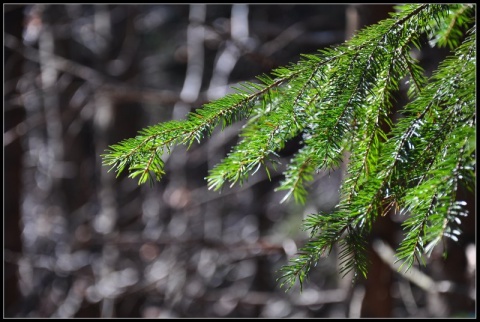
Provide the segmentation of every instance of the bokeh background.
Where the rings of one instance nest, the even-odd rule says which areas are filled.
[[[181,146],[166,158],[167,176],[153,186],[141,186],[124,174],[117,177],[101,164],[101,156],[108,146],[135,135],[142,127],[173,119],[183,119],[188,112],[231,91],[231,86],[299,59],[301,54],[344,42],[358,29],[385,18],[394,10],[392,5],[315,4],[311,5],[195,4],[160,5],[88,5],[4,4],[4,317],[261,317],[265,318],[310,317],[475,317],[476,290],[475,205],[473,193],[464,192],[470,203],[470,215],[463,223],[464,232],[459,242],[440,245],[425,266],[415,267],[410,275],[401,274],[388,264],[401,236],[399,216],[382,217],[373,229],[369,251],[371,262],[369,279],[352,281],[351,274],[341,279],[335,248],[331,256],[321,259],[301,293],[297,284],[288,292],[278,286],[278,269],[294,255],[308,237],[301,225],[303,217],[318,210],[329,211],[337,202],[343,168],[318,174],[311,188],[310,202],[299,206],[290,201],[280,204],[284,194],[276,191],[283,167],[299,147],[299,140],[292,140],[280,154],[282,164],[270,180],[260,171],[244,184],[216,192],[208,190],[204,179],[210,169],[224,157],[236,140],[242,121],[187,150]],[[427,48],[415,53],[429,74],[447,52]],[[444,249],[449,251],[447,259],[441,256]]]

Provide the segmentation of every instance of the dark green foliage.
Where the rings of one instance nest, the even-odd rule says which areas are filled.
[[[248,119],[240,135],[241,140],[221,163],[214,167],[207,178],[210,189],[220,189],[226,182],[241,183],[262,166],[267,171],[278,162],[275,154],[284,147],[285,142],[301,133],[303,137],[303,146],[288,164],[284,178],[277,190],[287,190],[286,198],[292,195],[297,202],[304,203],[307,197],[307,184],[318,170],[336,168],[348,154],[348,169],[341,190],[341,199],[334,212],[313,214],[305,220],[305,228],[310,231],[310,240],[282,271],[281,285],[292,286],[298,278],[302,285],[309,270],[323,254],[328,254],[335,242],[340,245],[340,259],[343,265],[342,274],[354,269],[363,276],[367,274],[366,238],[376,218],[392,209],[398,209],[398,215],[408,216],[403,224],[405,236],[397,251],[398,260],[402,261],[407,269],[429,252],[445,237],[456,239],[460,232],[457,227],[460,218],[466,215],[465,202],[455,198],[459,185],[474,187],[475,164],[476,32],[474,21],[476,5],[409,4],[398,8],[391,18],[363,30],[343,45],[321,51],[316,55],[305,55],[298,63],[273,70],[270,76],[259,77],[259,84],[249,82],[239,85],[237,91],[190,113],[185,121],[171,121],[144,129],[136,137],[112,146],[103,157],[104,163],[119,173],[126,169],[143,184],[149,179],[160,179],[164,173],[161,156],[177,144],[189,145],[211,134],[216,125],[227,126],[240,119]],[[429,38],[431,45],[448,46],[453,52],[428,79],[411,53],[413,47],[421,48],[421,39]],[[402,116],[395,124],[390,118],[394,96],[403,80],[407,82],[410,101],[401,111]]]

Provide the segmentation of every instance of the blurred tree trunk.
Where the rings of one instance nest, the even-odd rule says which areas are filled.
[[[361,309],[361,317],[392,317],[393,300],[391,294],[391,289],[393,281],[393,273],[389,266],[373,251],[372,242],[375,238],[379,238],[388,243],[392,247],[396,246],[394,238],[396,229],[395,225],[391,219],[389,213],[386,216],[378,218],[373,225],[368,250],[370,263],[367,278],[364,282],[365,291]],[[389,17],[389,13],[393,11],[393,5],[359,5],[355,4],[348,7],[347,12],[347,24],[346,31],[349,39],[354,32],[359,30],[366,26],[374,24],[384,19]],[[385,127],[383,131],[388,132]]]
[[[24,57],[5,48],[5,68],[8,64],[8,79],[4,79],[5,100],[4,111],[4,128],[10,139],[6,140],[6,136],[4,132],[4,170],[4,181],[5,185],[4,196],[5,200],[4,209],[4,250],[9,252],[4,252],[4,283],[4,292],[5,298],[4,307],[5,317],[13,317],[18,310],[21,296],[18,283],[18,266],[15,262],[16,255],[21,253],[22,249],[20,222],[20,204],[23,150],[20,137],[22,132],[25,128],[25,111],[22,105],[18,105],[10,102],[18,93],[14,88],[23,71]],[[4,7],[4,13],[7,9],[10,13],[4,16],[4,32],[21,39],[24,21],[23,6],[19,7],[12,5]]]

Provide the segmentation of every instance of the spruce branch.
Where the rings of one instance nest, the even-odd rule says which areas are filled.
[[[278,164],[277,154],[291,138],[302,135],[302,146],[288,163],[277,191],[287,191],[283,202],[292,195],[297,203],[305,203],[309,195],[308,184],[313,181],[316,172],[336,168],[348,157],[346,177],[341,186],[339,204],[328,214],[321,212],[308,216],[304,222],[305,229],[310,231],[310,238],[296,257],[281,269],[280,285],[290,289],[297,280],[303,285],[311,268],[338,243],[340,248],[341,274],[354,270],[361,276],[367,275],[366,238],[378,217],[386,215],[392,209],[399,215],[407,216],[402,227],[406,235],[397,250],[397,256],[407,270],[417,261],[421,262],[444,237],[456,239],[459,233],[458,223],[466,213],[464,201],[456,199],[459,185],[472,186],[475,175],[475,136],[476,30],[474,23],[475,5],[408,4],[398,7],[391,17],[358,32],[353,38],[338,46],[321,50],[316,54],[302,55],[300,61],[273,70],[271,74],[257,77],[259,83],[245,82],[234,87],[237,92],[207,104],[188,114],[185,120],[161,123],[142,130],[135,137],[110,146],[102,161],[118,174],[127,169],[133,179],[139,177],[139,184],[160,179],[164,174],[163,153],[170,153],[174,146],[182,144],[188,147],[210,135],[215,127],[221,125],[222,129],[239,120],[247,120],[239,135],[241,139],[221,162],[210,171],[207,180],[209,189],[219,190],[227,182],[240,185],[263,166],[269,176],[269,168]],[[431,46],[449,47],[453,54],[446,58],[429,78],[411,53],[412,47],[421,50],[425,38]],[[409,103],[399,110],[401,117],[394,121],[391,117],[395,94],[399,92],[402,81],[406,81]]]

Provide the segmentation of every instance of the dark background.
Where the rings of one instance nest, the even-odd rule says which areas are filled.
[[[344,42],[355,30],[388,17],[392,5],[103,5],[4,5],[4,317],[402,317],[470,317],[475,315],[475,249],[474,195],[470,195],[471,215],[464,221],[464,234],[458,243],[439,246],[425,266],[415,268],[421,279],[415,282],[391,268],[382,260],[401,238],[400,221],[393,216],[380,217],[371,237],[369,278],[352,283],[352,276],[339,277],[336,253],[318,262],[301,294],[297,285],[287,293],[277,285],[278,271],[308,238],[301,226],[303,217],[315,211],[331,209],[336,201],[343,169],[319,174],[312,187],[310,202],[304,206],[280,202],[284,194],[274,191],[282,177],[280,171],[269,181],[265,173],[258,173],[245,184],[217,192],[207,190],[205,178],[212,167],[223,158],[236,141],[241,122],[222,132],[215,130],[211,138],[187,151],[179,146],[166,160],[167,177],[153,186],[139,186],[124,173],[118,177],[101,164],[101,156],[110,145],[135,135],[143,127],[172,119],[182,119],[190,111],[231,91],[230,86],[299,59],[301,53],[313,53],[320,48]],[[446,52],[425,49],[417,54],[429,74]],[[299,146],[295,139],[280,154],[284,166]],[[444,246],[450,251],[447,260],[441,257]]]

